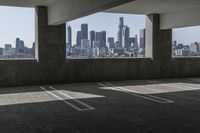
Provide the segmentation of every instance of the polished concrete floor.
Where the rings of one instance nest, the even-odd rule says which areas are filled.
[[[152,80],[125,81],[93,83],[85,83],[61,85],[50,85],[22,87],[0,88],[0,133],[200,133],[200,79],[196,78],[194,79],[174,79]]]

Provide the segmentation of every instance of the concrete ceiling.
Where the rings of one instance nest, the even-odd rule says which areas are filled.
[[[106,10],[105,12],[122,13],[140,14],[147,14],[156,13],[160,14],[164,13],[177,11],[187,9],[196,7],[200,7],[200,0],[137,0],[123,5]]]
[[[39,5],[44,6],[48,6],[52,4],[57,1],[59,0],[0,0],[0,5],[5,6],[10,6],[25,7],[34,7]]]

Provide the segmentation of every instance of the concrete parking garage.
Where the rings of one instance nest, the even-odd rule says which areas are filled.
[[[11,132],[20,133],[25,132],[42,133],[46,132],[51,133],[59,132],[60,133],[64,132],[77,133],[91,132],[98,133],[108,133],[112,132],[121,133],[132,133],[130,132],[140,133],[144,132],[155,133],[159,132],[166,133],[172,132],[175,133],[197,133],[200,131],[199,124],[200,120],[199,115],[200,105],[199,107],[200,95],[200,79],[167,79],[163,80],[135,80],[115,82],[80,83],[72,84],[36,86],[5,88],[1,88],[0,93],[0,118],[1,116],[0,126],[1,132]]]
[[[53,0],[0,0],[0,6],[6,6],[29,7],[35,8],[36,22],[36,58],[31,60],[27,59],[17,60],[0,60],[0,132],[5,133],[112,133],[110,132],[120,133],[200,133],[199,125],[200,121],[199,110],[200,112],[200,78],[200,58],[172,58],[171,50],[172,40],[172,29],[180,27],[200,25],[200,19],[199,14],[200,8],[200,2],[196,0],[121,0]],[[75,19],[92,14],[97,12],[127,13],[134,14],[141,14],[146,15],[147,44],[146,45],[146,58],[140,59],[83,59],[66,59],[66,22]]]

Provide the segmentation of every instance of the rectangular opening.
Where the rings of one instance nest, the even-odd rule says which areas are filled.
[[[66,59],[85,59],[96,58],[94,59],[103,58],[145,58],[145,15],[120,14],[116,13],[103,13],[101,12],[68,22],[66,32],[67,32],[66,43],[67,47],[66,52]]]
[[[200,40],[199,36],[200,32],[200,26],[191,26],[193,27],[189,27],[177,28],[172,30],[172,57],[175,58],[185,58],[200,57]]]
[[[34,8],[30,8],[14,7],[0,6],[0,20],[1,18],[0,27],[0,58],[1,60],[18,59],[35,59],[35,10]]]

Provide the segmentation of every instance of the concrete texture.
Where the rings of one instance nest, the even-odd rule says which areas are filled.
[[[159,30],[159,15],[149,15],[153,20],[154,29],[153,30],[153,59],[148,58],[144,59],[99,59],[69,60],[65,60],[65,24],[60,25],[56,26],[47,26],[47,11],[46,7],[36,7],[37,15],[37,26],[39,29],[37,30],[39,46],[38,53],[39,60],[9,60],[11,61],[0,60],[0,86],[21,86],[25,85],[48,84],[53,84],[79,82],[86,82],[118,80],[141,79],[166,78],[173,78],[196,77],[200,76],[200,58],[191,58],[187,59],[183,58],[179,59],[171,59],[171,30]]]
[[[200,109],[199,100],[200,102],[200,79],[177,79],[171,80],[154,80],[152,81],[144,80],[116,82],[108,82],[116,87],[107,86],[103,86],[97,83],[85,83],[61,85],[52,85],[56,90],[51,90],[48,86],[44,86],[48,91],[44,91],[38,86],[1,88],[0,93],[0,129],[1,133],[81,133],[147,133],[199,133],[200,129],[199,125],[200,121],[199,113]],[[95,108],[90,110],[78,110],[69,104],[71,104],[80,107],[80,102],[84,107],[83,103]],[[162,103],[167,100],[170,100],[171,102]],[[58,94],[58,92],[62,92],[64,95]],[[55,95],[52,95],[47,92],[49,91]],[[64,99],[58,99],[58,97],[62,97]],[[101,84],[106,84],[108,83],[101,82]],[[126,91],[123,90],[124,87]]]

